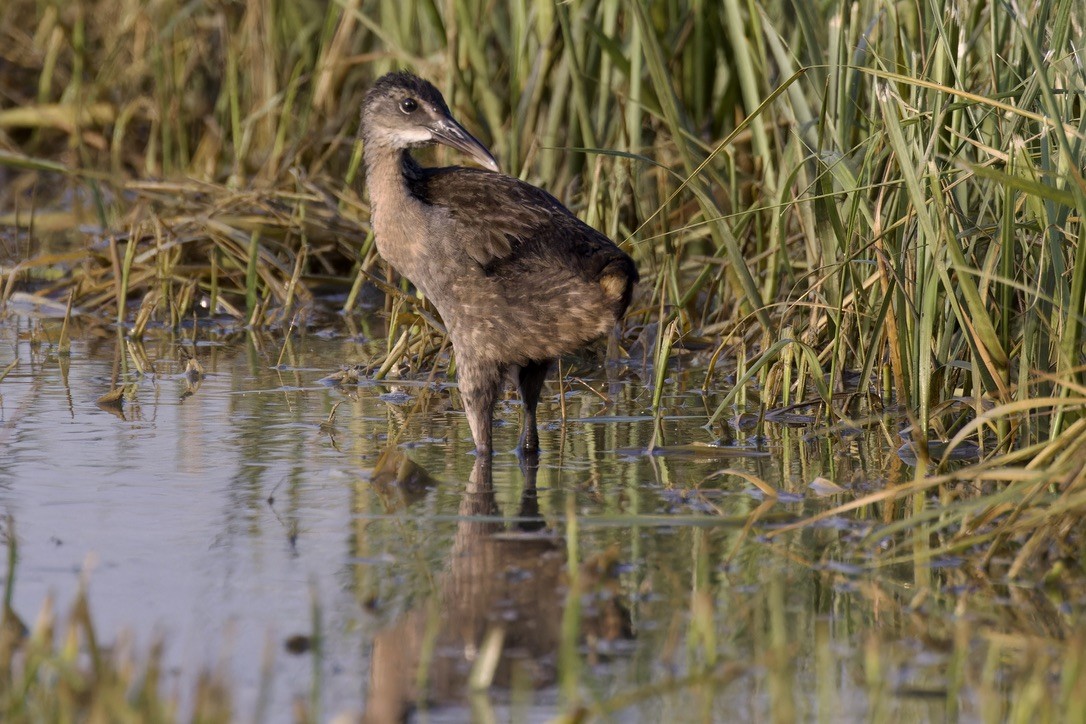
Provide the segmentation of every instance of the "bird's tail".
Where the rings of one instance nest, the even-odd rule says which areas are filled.
[[[628,307],[631,299],[634,286],[639,279],[639,275],[632,259],[624,253],[611,261],[601,270],[599,282],[607,297],[613,301],[616,314],[616,318],[621,318]]]

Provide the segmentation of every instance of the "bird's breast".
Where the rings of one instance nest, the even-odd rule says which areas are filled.
[[[387,261],[401,274],[416,284],[416,261],[419,257],[423,230],[420,226],[419,219],[408,211],[394,211],[378,206],[374,208],[371,220],[378,252]]]

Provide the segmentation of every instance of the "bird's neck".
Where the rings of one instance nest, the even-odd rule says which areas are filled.
[[[414,268],[418,261],[421,241],[425,236],[426,218],[424,204],[411,193],[409,182],[421,169],[406,150],[395,150],[367,144],[364,153],[367,183],[371,204],[371,220],[379,252],[395,268],[414,282]]]
[[[364,163],[366,171],[366,182],[370,192],[371,202],[375,205],[381,205],[386,202],[399,205],[413,199],[407,182],[418,173],[419,167],[407,150],[400,150],[384,148],[367,144],[364,149]]]

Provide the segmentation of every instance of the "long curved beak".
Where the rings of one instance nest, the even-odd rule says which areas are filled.
[[[453,119],[447,117],[440,120],[431,127],[434,140],[461,151],[477,161],[481,165],[493,171],[498,172],[499,168],[497,161],[485,146]]]

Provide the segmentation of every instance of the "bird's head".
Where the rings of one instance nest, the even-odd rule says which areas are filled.
[[[487,148],[454,119],[442,95],[431,83],[407,72],[393,72],[379,78],[368,92],[361,106],[360,133],[367,147],[371,144],[393,150],[398,150],[435,143],[441,143],[462,151],[490,170],[499,171],[497,162]]]

